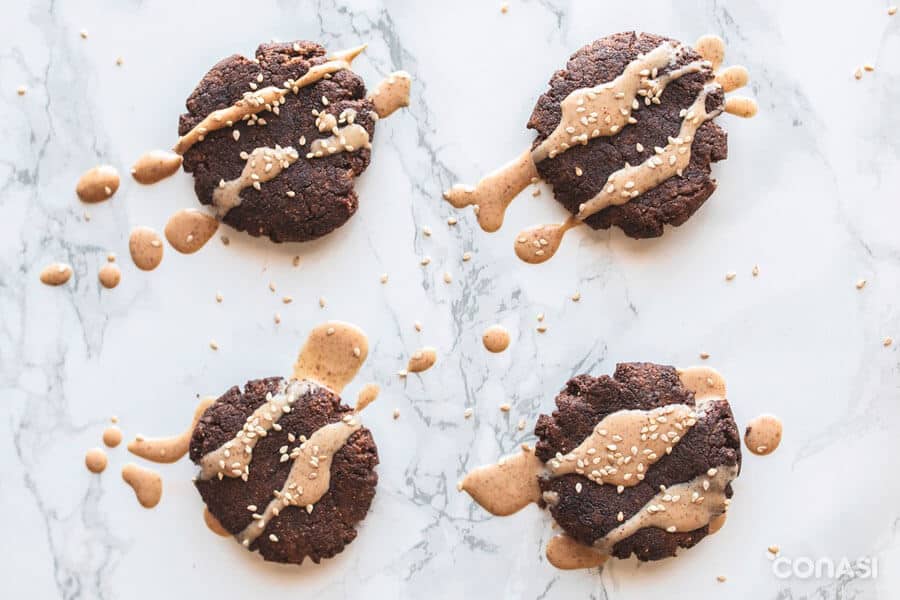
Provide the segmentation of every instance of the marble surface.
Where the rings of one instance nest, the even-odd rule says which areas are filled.
[[[571,0],[513,0],[504,16],[499,2],[295,1],[147,3],[136,0],[81,2],[30,1],[6,4],[0,31],[0,104],[5,115],[0,160],[0,509],[5,518],[0,571],[9,597],[88,598],[274,597],[288,593],[307,597],[710,598],[890,598],[900,584],[900,485],[897,481],[898,347],[881,345],[884,336],[900,336],[900,244],[897,240],[900,141],[900,15],[889,18],[882,0],[834,3],[759,1],[578,2]],[[542,547],[553,533],[548,516],[532,506],[511,518],[492,518],[454,488],[462,473],[533,439],[516,425],[552,408],[553,395],[572,374],[612,372],[616,361],[646,360],[687,366],[703,351],[729,381],[729,396],[740,424],[763,411],[783,416],[787,433],[780,451],[766,459],[747,455],[726,528],[679,558],[650,565],[618,560],[600,571],[559,572],[547,564]],[[470,182],[520,151],[533,137],[524,127],[534,100],[571,51],[596,37],[633,27],[690,41],[710,31],[728,41],[727,62],[747,65],[761,114],[750,122],[724,115],[730,139],[729,160],[714,167],[720,190],[687,224],[657,240],[636,242],[617,232],[574,231],[551,263],[529,268],[512,255],[513,236],[523,226],[563,216],[548,192],[518,199],[500,233],[484,235],[469,212],[457,213],[440,199],[441,190],[458,180]],[[356,67],[370,85],[399,67],[415,77],[412,106],[378,125],[372,165],[359,181],[360,210],[347,226],[316,244],[278,246],[229,231],[231,246],[215,241],[195,256],[180,256],[170,248],[157,272],[138,272],[126,255],[131,226],[162,227],[169,213],[195,204],[190,179],[182,174],[151,188],[127,180],[111,202],[85,208],[72,193],[79,173],[103,161],[126,169],[142,151],[171,145],[184,98],[211,63],[233,52],[251,53],[260,40],[319,39],[332,49],[369,42]],[[118,475],[130,457],[123,447],[110,451],[110,469],[96,477],[83,468],[83,455],[115,414],[126,434],[168,435],[186,427],[197,395],[216,394],[245,379],[286,373],[309,328],[330,317],[356,322],[371,335],[371,355],[348,395],[374,380],[384,391],[364,417],[379,442],[379,493],[356,541],[334,561],[294,568],[271,565],[206,531],[187,461],[162,467],[166,493],[156,510],[143,510]],[[765,549],[777,543],[786,557],[878,557],[878,578],[776,578]],[[421,344],[439,348],[437,367],[403,381],[395,373]],[[505,354],[489,356],[480,344],[482,330],[497,321],[512,330],[514,342]],[[74,264],[75,277],[61,289],[37,281],[42,266],[58,259]],[[102,290],[96,276],[109,250],[118,253],[124,273],[119,289]],[[856,82],[852,72],[867,61],[878,68]],[[536,333],[536,314],[545,313],[548,332]]]

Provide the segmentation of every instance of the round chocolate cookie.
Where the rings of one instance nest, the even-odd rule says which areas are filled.
[[[355,178],[365,170],[370,160],[370,149],[363,147],[318,157],[308,157],[313,141],[329,137],[331,128],[318,128],[319,115],[331,115],[337,121],[345,112],[372,137],[377,116],[360,77],[348,69],[341,69],[287,94],[269,110],[209,133],[184,153],[183,169],[194,175],[196,195],[202,204],[213,204],[213,194],[218,186],[241,177],[248,155],[261,148],[289,149],[296,160],[274,178],[239,190],[239,203],[224,214],[222,222],[254,236],[268,236],[273,242],[307,241],[323,236],[344,224],[358,209],[358,199],[353,187]],[[236,54],[219,62],[206,74],[186,101],[187,112],[180,117],[179,134],[184,135],[215,111],[232,106],[249,92],[272,86],[284,88],[286,83],[298,80],[313,67],[329,60],[323,47],[312,42],[261,44],[253,60]]]
[[[625,472],[646,455],[617,434],[616,430],[600,431],[603,443],[583,454],[583,474],[571,472],[557,476],[539,478],[543,497],[553,517],[571,538],[621,559],[633,554],[644,562],[674,556],[679,547],[690,548],[710,532],[709,520],[702,521],[692,530],[661,525],[649,526],[649,520],[668,511],[676,520],[689,523],[684,516],[692,507],[707,506],[715,502],[714,493],[725,506],[732,494],[730,481],[740,470],[740,436],[727,401],[723,399],[704,399],[701,408],[693,392],[686,388],[673,367],[644,363],[618,364],[613,377],[583,375],[572,378],[556,398],[557,411],[538,418],[535,431],[540,440],[536,446],[536,456],[543,461],[562,461],[592,435],[602,419],[621,411],[658,411],[658,416],[641,429],[641,440],[661,431],[669,446],[645,468],[641,465],[632,470],[638,479],[625,475],[624,485],[597,481],[608,473],[589,472],[606,464],[606,458]],[[666,413],[679,405],[683,411],[681,423],[675,422],[678,413]],[[645,520],[632,520],[640,513]],[[688,508],[678,505],[679,501],[687,503]]]
[[[707,83],[714,78],[713,69],[707,65],[697,72],[689,73],[670,82],[657,103],[645,105],[643,101],[633,115],[637,120],[614,135],[591,139],[586,145],[576,144],[552,158],[538,162],[536,166],[541,178],[553,186],[555,198],[572,213],[577,215],[580,206],[598,194],[607,184],[608,177],[628,164],[634,166],[642,163],[652,156],[655,148],[665,147],[670,139],[678,136],[685,110],[689,108]],[[723,129],[709,120],[698,129],[692,145],[690,163],[681,176],[672,177],[623,204],[609,206],[586,218],[585,222],[595,229],[607,229],[613,225],[620,227],[630,238],[648,238],[662,236],[664,224],[682,225],[716,189],[716,183],[710,173],[710,163],[727,158],[727,136]],[[604,37],[580,49],[572,55],[564,69],[556,72],[549,82],[550,89],[538,99],[527,126],[539,132],[533,147],[537,147],[560,124],[562,100],[575,90],[610,82],[620,75],[629,63],[668,40],[656,35],[627,32]],[[660,77],[671,70],[702,59],[690,46],[682,46],[676,63],[660,71]],[[724,93],[719,88],[706,97],[706,108],[709,113],[719,109],[724,105]]]
[[[374,469],[378,462],[377,449],[370,431],[353,422],[353,410],[341,404],[338,396],[325,388],[309,382],[286,381],[279,377],[249,381],[242,391],[234,386],[205,411],[194,430],[190,444],[190,458],[202,468],[195,484],[209,511],[225,529],[251,550],[257,550],[268,561],[301,564],[307,556],[316,563],[339,553],[357,536],[355,525],[364,518],[374,496],[377,479]],[[346,427],[333,452],[328,451],[319,432]],[[303,487],[309,496],[313,483],[324,481],[323,494],[306,504]],[[307,469],[291,484],[298,467]],[[327,472],[317,471],[321,462],[323,469],[330,467]],[[249,457],[242,466],[241,455]]]

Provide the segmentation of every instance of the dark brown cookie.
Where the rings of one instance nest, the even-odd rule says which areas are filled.
[[[662,484],[667,487],[692,480],[717,467],[740,465],[740,436],[727,400],[712,400],[696,422],[673,447],[671,454],[663,456],[647,470],[643,480],[619,493],[615,485],[596,483],[581,475],[571,474],[541,479],[542,492],[556,493],[559,502],[549,505],[550,512],[567,534],[583,544],[591,545],[640,511],[659,491]],[[647,363],[626,363],[617,365],[614,377],[582,375],[571,379],[556,398],[557,410],[551,415],[540,415],[535,431],[540,440],[536,447],[536,455],[544,461],[569,453],[588,437],[603,418],[618,411],[633,409],[648,410],[672,404],[695,405],[694,394],[683,386],[674,368]],[[620,559],[633,554],[641,560],[657,560],[675,555],[679,547],[690,548],[708,534],[708,526],[691,531],[671,533],[656,527],[642,528],[613,546],[612,554]],[[730,484],[724,490],[730,499],[732,492]]]
[[[276,115],[268,110],[258,114],[266,123],[251,126],[246,121],[206,134],[205,139],[184,152],[184,169],[195,176],[195,190],[200,203],[211,204],[213,192],[221,180],[228,181],[239,177],[245,165],[241,152],[250,153],[260,147],[294,147],[300,158],[273,179],[263,184],[259,190],[249,187],[240,192],[241,204],[227,212],[223,219],[226,224],[255,236],[267,236],[274,242],[305,241],[320,237],[343,225],[357,210],[358,199],[353,187],[355,178],[365,170],[370,160],[370,149],[363,148],[319,158],[306,158],[311,142],[331,135],[319,131],[313,111],[329,113],[337,117],[348,108],[357,112],[356,123],[367,129],[370,139],[374,136],[375,117],[372,102],[365,98],[366,90],[362,79],[350,70],[340,70],[323,79],[287,94]],[[184,135],[213,111],[231,106],[252,89],[283,85],[285,81],[298,79],[313,66],[327,61],[325,49],[318,44],[305,42],[262,44],[257,48],[255,61],[237,54],[218,62],[202,79],[185,103],[188,111],[179,118],[179,134]],[[234,138],[234,130],[239,131],[239,139]]]
[[[644,106],[634,113],[638,123],[626,126],[616,135],[593,139],[586,145],[576,145],[552,159],[541,160],[537,165],[539,175],[553,187],[556,199],[575,215],[580,205],[595,196],[605,185],[610,174],[624,167],[626,162],[636,166],[652,156],[655,147],[665,147],[669,137],[677,137],[682,120],[681,111],[692,104],[707,81],[713,79],[712,69],[705,68],[675,80],[668,85],[659,104]],[[716,184],[710,173],[710,163],[727,158],[727,136],[723,129],[709,120],[700,127],[693,143],[690,162],[682,177],[673,177],[622,205],[610,206],[584,220],[594,229],[607,229],[615,224],[633,239],[662,236],[664,224],[682,225],[715,190]],[[627,32],[602,38],[580,49],[572,55],[565,68],[555,73],[549,83],[550,89],[539,98],[527,125],[539,133],[534,143],[535,148],[555,129],[561,118],[560,102],[573,91],[611,81],[620,75],[628,63],[657,47],[668,39],[660,36]],[[724,94],[719,89],[709,95],[705,103],[710,112],[724,103]],[[672,69],[702,58],[688,46]],[[645,149],[638,152],[638,143]]]
[[[333,457],[330,472],[330,487],[311,512],[297,506],[287,506],[266,525],[264,532],[248,546],[270,561],[301,564],[307,556],[316,563],[339,553],[357,536],[355,525],[364,518],[374,496],[377,479],[374,469],[378,462],[377,449],[369,429],[361,428],[353,434]],[[313,432],[352,413],[352,409],[340,403],[340,398],[325,388],[317,386],[293,403],[292,410],[277,421],[281,431],[272,429],[258,441],[253,451],[247,480],[228,477],[196,480],[196,486],[209,510],[227,531],[236,535],[254,521],[252,506],[261,512],[273,497],[273,491],[282,489],[292,465],[292,460],[282,460],[281,447],[297,445],[289,437],[311,436]],[[190,445],[190,459],[198,465],[203,456],[224,445],[241,430],[248,416],[266,401],[266,395],[276,393],[284,382],[280,377],[249,381],[242,391],[233,386],[204,413],[194,431]]]

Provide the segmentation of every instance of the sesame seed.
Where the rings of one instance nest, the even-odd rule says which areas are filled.
[[[402,369],[397,372],[398,376],[402,378],[406,378],[408,374],[408,372],[406,369]]]
[[[868,72],[873,72],[875,69],[874,65],[869,64],[865,64],[864,66],[863,64],[863,69]]]
[[[863,74],[862,70],[863,69],[857,68],[854,73],[854,78],[858,80],[862,79]]]
[[[466,408],[464,411],[463,415],[465,419],[467,419],[471,417],[473,413],[473,409],[471,408]]]
[[[619,522],[623,522],[624,520],[624,516],[623,512],[619,511],[617,515],[617,521]]]
[[[319,304],[320,308],[324,308],[326,305],[326,300],[324,297],[320,297],[319,300]]]
[[[868,280],[862,279],[858,280],[855,285],[857,290],[862,290],[866,285]]]
[[[326,331],[326,335],[329,336],[330,336],[334,335],[335,331],[334,327],[328,327]]]
[[[380,277],[380,281],[382,284],[386,284],[388,281],[388,275],[387,273],[383,273]]]
[[[699,357],[704,360],[708,359],[710,356],[710,354],[706,352],[700,352]]]
[[[736,278],[736,273],[732,271],[726,273],[725,278],[726,281],[730,281]]]
[[[217,351],[219,348],[218,344],[213,340],[212,339],[209,343],[209,346],[212,350]]]
[[[502,412],[509,412],[511,408],[511,405],[507,403],[502,403],[499,407]]]
[[[394,420],[396,420],[399,418],[400,414],[400,410],[395,408],[392,415]]]
[[[236,129],[235,128],[232,132],[232,136],[235,141],[238,141],[240,137],[240,131]]]
[[[282,302],[285,304],[290,304],[293,300],[294,299],[290,296],[285,296],[282,298]]]
[[[423,235],[427,236],[431,236],[432,232],[431,228],[427,226],[422,226],[422,231]]]
[[[414,323],[414,327],[416,331],[421,332],[423,327],[421,323],[422,322],[416,321]]]
[[[123,57],[120,56],[116,58],[115,63],[118,66],[122,66],[124,62],[124,61]]]
[[[547,331],[547,327],[543,325],[536,327],[537,332],[541,333],[545,333]]]
[[[216,293],[216,294],[215,298],[217,303],[221,303],[223,301],[223,297],[221,293]]]
[[[443,275],[443,279],[445,283],[449,284],[452,283],[452,276],[449,272],[445,272]]]
[[[450,217],[447,219],[447,223],[449,226],[453,226],[457,224],[458,222],[458,220],[454,217]]]
[[[576,302],[580,301],[581,297],[581,296],[580,292],[576,292],[571,296],[571,300],[574,302]]]
[[[897,6],[890,6],[887,10],[887,15],[892,16],[896,14],[898,9]]]
[[[888,347],[892,345],[893,341],[893,337],[888,336],[884,338],[882,343],[884,347]]]
[[[270,291],[274,293],[276,291],[276,287],[273,281],[268,284]]]
[[[720,575],[716,578],[718,582],[723,583],[727,580],[727,577],[723,575]]]
[[[26,94],[27,90],[27,89],[25,85],[21,85],[19,86],[18,86],[16,91],[19,96],[22,96]]]
[[[509,4],[505,2],[501,4],[500,9],[500,10],[502,14],[506,14],[508,12],[509,8]]]
[[[767,549],[769,553],[770,553],[774,555],[778,555],[780,551],[780,547],[777,545],[770,545]]]
[[[576,166],[575,168],[575,172],[576,176],[580,176],[579,177],[583,175],[583,170],[579,167]]]
[[[268,537],[268,539],[272,542],[277,542],[279,541],[277,536],[274,534],[270,534]]]
[[[281,318],[280,314],[276,312],[274,315],[274,321],[276,324],[280,324],[281,320]]]
[[[760,273],[760,269],[758,265],[754,265],[751,271],[751,273],[753,277],[757,277]]]
[[[431,262],[431,258],[428,256],[426,256],[421,259],[420,263],[422,266],[426,266],[427,265]]]
[[[463,262],[467,262],[472,259],[471,258],[472,256],[470,252],[464,252],[462,258]]]
[[[87,39],[88,38],[88,34],[87,30],[83,29],[79,32],[81,38],[83,39]]]

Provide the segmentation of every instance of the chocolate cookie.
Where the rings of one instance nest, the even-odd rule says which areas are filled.
[[[358,209],[358,198],[353,188],[355,178],[365,170],[370,160],[369,140],[373,137],[377,115],[361,78],[348,68],[352,56],[346,59],[347,66],[304,80],[314,67],[335,61],[320,45],[310,42],[260,44],[253,60],[237,54],[220,61],[206,74],[186,101],[187,113],[180,116],[179,133],[183,137],[215,111],[226,109],[240,101],[264,103],[267,109],[247,115],[230,126],[201,132],[200,141],[185,150],[183,168],[194,176],[196,195],[202,204],[216,204],[223,222],[252,236],[266,236],[276,242],[313,240],[343,225]],[[227,203],[217,201],[215,194],[220,187],[232,194]],[[259,173],[245,173],[245,167],[254,160],[259,161]],[[351,135],[360,141],[357,148],[342,139]],[[266,95],[260,93],[271,88],[290,91]],[[316,153],[316,139],[324,151]],[[344,131],[357,124],[354,132]]]
[[[374,469],[378,462],[377,449],[370,431],[357,423],[352,409],[341,404],[338,395],[313,382],[272,378],[249,381],[242,392],[238,387],[231,388],[205,411],[194,430],[190,444],[190,459],[202,469],[195,483],[209,511],[221,526],[251,550],[258,550],[266,560],[300,565],[307,556],[316,563],[339,553],[357,536],[355,525],[364,518],[374,496],[377,477]]]
[[[557,411],[539,417],[535,431],[540,440],[535,448],[536,457],[549,466],[550,476],[539,477],[540,487],[551,514],[571,539],[623,559],[632,554],[644,562],[674,556],[679,547],[690,548],[708,534],[712,520],[723,515],[732,493],[731,480],[740,472],[740,436],[727,400],[717,397],[702,398],[686,386],[679,372],[672,367],[643,363],[618,364],[613,377],[582,375],[571,379],[556,398]]]
[[[538,174],[553,187],[555,198],[573,214],[578,214],[580,206],[595,197],[608,183],[609,176],[627,165],[639,165],[654,155],[654,148],[664,148],[670,140],[678,137],[684,115],[707,84],[715,78],[712,66],[706,64],[699,70],[671,80],[657,102],[644,103],[645,96],[639,100],[640,108],[634,112],[635,121],[614,134],[597,137],[585,145],[575,144],[551,158],[536,162]],[[710,172],[710,163],[727,158],[727,135],[721,127],[710,120],[699,126],[692,144],[689,164],[680,176],[669,178],[625,203],[608,206],[582,220],[593,228],[602,230],[616,225],[632,238],[648,238],[662,236],[664,224],[681,225],[703,204],[717,186]],[[622,74],[627,65],[642,55],[646,55],[669,39],[660,36],[627,32],[604,37],[585,46],[572,55],[565,68],[555,73],[549,83],[550,89],[538,99],[527,126],[539,132],[532,148],[537,148],[556,128],[561,118],[561,102],[574,91],[613,81]],[[681,45],[675,63],[652,74],[654,79],[702,58],[691,46]],[[710,113],[721,110],[724,104],[724,93],[720,87],[706,95],[706,110]]]

